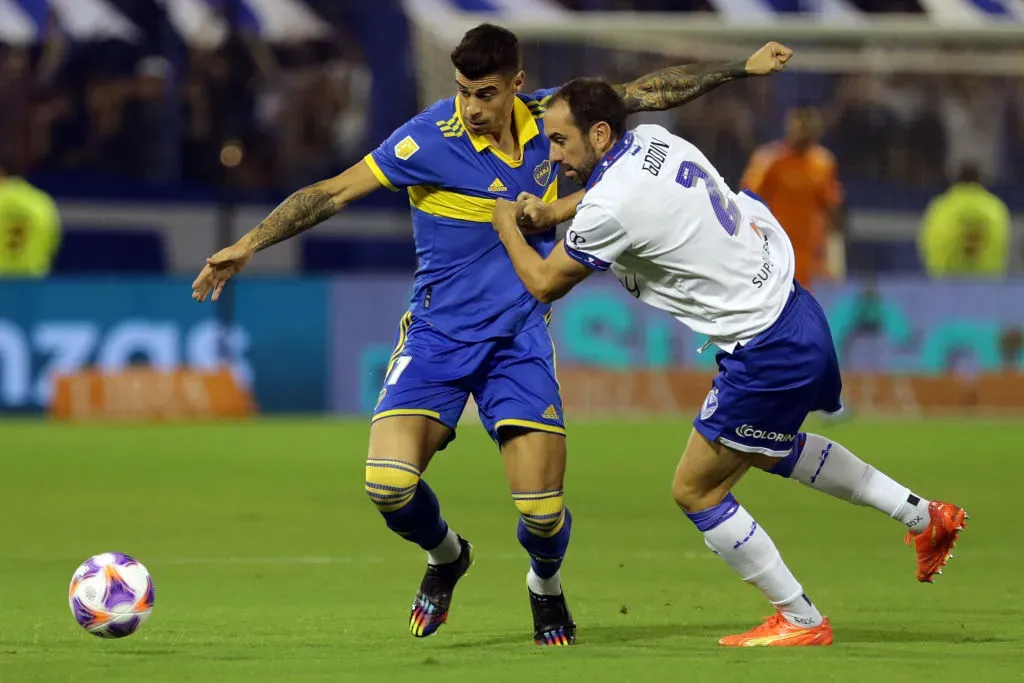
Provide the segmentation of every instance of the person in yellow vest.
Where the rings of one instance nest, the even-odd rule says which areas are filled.
[[[961,169],[958,180],[944,193],[934,198],[928,206],[918,239],[919,253],[929,275],[934,278],[999,278],[1005,276],[1008,268],[1010,241],[1010,213],[1004,202],[982,186],[978,169],[970,164]]]
[[[0,278],[40,278],[49,274],[60,243],[61,230],[60,217],[56,204],[50,195],[21,178],[7,175],[0,167]]]

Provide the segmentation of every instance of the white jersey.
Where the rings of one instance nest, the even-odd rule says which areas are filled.
[[[748,193],[734,193],[709,161],[694,145],[656,125],[642,125],[627,133],[604,158],[591,177],[588,188],[564,241],[567,254],[598,271],[610,269],[631,294],[648,304],[666,312],[729,353],[772,325],[781,313],[793,288],[795,254],[788,236],[764,203]]]

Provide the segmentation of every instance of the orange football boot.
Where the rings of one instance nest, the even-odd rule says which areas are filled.
[[[723,637],[718,644],[729,647],[784,646],[822,646],[831,645],[833,641],[832,629],[827,616],[820,625],[808,628],[793,624],[786,620],[780,611],[773,616],[766,618],[766,622],[745,633]]]
[[[932,500],[929,505],[930,525],[922,532],[916,535],[908,531],[905,537],[906,544],[915,546],[917,557],[917,581],[924,583],[932,583],[935,575],[942,574],[942,568],[953,556],[951,552],[969,516],[964,509],[954,505]]]

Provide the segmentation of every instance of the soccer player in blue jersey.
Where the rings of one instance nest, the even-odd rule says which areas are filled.
[[[528,239],[531,247],[546,256],[555,244],[554,224],[572,217],[582,193],[557,201],[557,164],[552,164],[541,118],[554,89],[521,94],[525,76],[515,34],[486,23],[469,31],[451,55],[458,95],[435,103],[397,130],[372,153],[340,175],[297,191],[243,238],[210,258],[192,286],[195,300],[216,299],[227,280],[242,269],[255,253],[320,223],[354,201],[378,189],[408,190],[418,264],[410,308],[400,321],[396,343],[372,419],[365,490],[391,530],[427,551],[427,568],[411,609],[410,630],[415,637],[431,636],[446,620],[455,585],[473,562],[473,547],[444,521],[437,498],[422,477],[433,456],[455,438],[456,426],[470,395],[474,396],[482,423],[499,446],[519,518],[517,537],[532,561],[527,580],[536,644],[567,645],[575,642],[575,626],[563,594],[559,570],[569,542],[572,518],[564,504],[565,430],[555,368],[555,354],[547,327],[550,309],[525,289],[490,224],[497,199],[513,199],[525,192],[552,202],[543,222]],[[768,43],[744,63],[671,67],[616,88],[632,112],[662,110],[683,104],[734,78],[769,74],[782,68],[792,52],[777,43]]]

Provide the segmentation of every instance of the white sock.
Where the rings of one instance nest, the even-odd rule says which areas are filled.
[[[435,548],[428,551],[428,563],[433,565],[446,564],[459,560],[462,550],[461,544],[457,535],[454,531],[449,528],[444,540]]]
[[[531,567],[527,577],[527,583],[529,588],[534,594],[541,595],[561,595],[562,589],[560,578],[560,570],[555,573],[551,578],[543,578],[537,575]]]
[[[930,522],[928,509],[929,501],[914,494],[907,488],[861,460],[842,445],[819,435],[807,433],[805,444],[790,477],[810,487],[854,504],[872,507],[899,521],[912,532],[919,533],[927,528]]]
[[[822,615],[806,596],[801,586],[785,564],[770,537],[740,504],[733,515],[716,526],[704,532],[705,543],[748,583],[757,587],[765,596],[790,622],[801,626],[812,627],[822,623]]]

